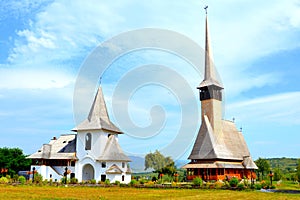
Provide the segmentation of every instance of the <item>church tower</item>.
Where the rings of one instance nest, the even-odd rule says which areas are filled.
[[[213,61],[209,37],[208,22],[207,12],[206,14],[205,27],[205,54],[204,79],[196,89],[199,89],[201,105],[201,125],[191,153],[188,158],[191,162],[182,167],[187,170],[187,180],[192,180],[196,177],[200,177],[204,180],[222,180],[234,177],[241,178],[246,177],[251,180],[256,174],[252,171],[257,168],[251,157],[246,143],[243,136],[242,132],[238,131],[234,123],[234,122],[222,119],[222,91],[224,88],[217,78]]]
[[[199,92],[201,104],[201,110],[202,112],[201,117],[203,122],[205,116],[207,116],[212,127],[215,132],[220,133],[221,129],[222,109],[222,93],[223,87],[219,81],[218,81],[216,76],[215,71],[209,37],[208,22],[207,12],[206,14],[205,31],[205,68],[204,79],[197,88]]]

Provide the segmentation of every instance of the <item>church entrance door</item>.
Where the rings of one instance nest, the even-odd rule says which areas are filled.
[[[94,179],[94,169],[92,165],[88,164],[87,164],[83,166],[82,176],[82,180],[90,180]]]

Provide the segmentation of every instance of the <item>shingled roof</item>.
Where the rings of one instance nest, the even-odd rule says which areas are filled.
[[[129,157],[124,154],[117,140],[115,135],[113,134],[111,135],[110,135],[108,139],[103,153],[97,160],[102,161],[120,161],[129,162],[131,161]]]
[[[237,130],[235,125],[232,121],[222,120],[222,133],[216,133],[213,131],[207,116],[204,116],[204,121],[202,124],[195,142],[194,147],[188,159],[223,159],[238,160],[242,160],[246,156],[250,156],[250,154],[244,139],[242,133]]]
[[[75,160],[77,159],[76,154],[76,135],[74,134],[64,134],[66,135],[61,135],[58,139],[54,138],[48,143],[50,144],[44,144],[38,151],[27,157],[27,158],[32,159],[66,159]]]
[[[78,132],[76,131],[91,130],[105,130],[119,134],[122,133],[118,127],[117,127],[110,121],[107,110],[103,94],[102,89],[100,86],[95,97],[92,105],[87,119],[86,119],[77,126],[71,131],[73,131]]]

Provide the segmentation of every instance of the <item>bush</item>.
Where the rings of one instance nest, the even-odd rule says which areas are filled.
[[[198,177],[197,177],[193,179],[193,185],[195,186],[199,186],[199,188],[202,184],[202,179]]]
[[[105,185],[110,185],[110,180],[108,179],[107,178],[104,182]]]
[[[73,184],[77,184],[78,183],[78,179],[74,177],[70,179],[70,183]]]
[[[5,184],[9,183],[9,180],[5,177],[1,177],[0,180],[0,184]]]
[[[270,189],[276,189],[276,187],[277,186],[274,185],[270,186]]]
[[[237,183],[237,187],[240,191],[241,190],[245,189],[245,185],[243,183],[239,183],[238,185]]]
[[[132,180],[131,180],[129,184],[131,185],[129,186],[134,186],[138,185],[138,182],[134,179]]]
[[[19,177],[16,173],[13,177],[13,182],[17,182]]]
[[[68,183],[68,179],[64,177],[60,179],[62,180],[60,182],[63,184],[67,184]]]
[[[239,182],[238,178],[234,177],[230,179],[229,183],[231,187],[236,187],[237,186]]]
[[[90,182],[92,184],[96,184],[96,180],[95,179],[91,179]],[[108,180],[108,179],[107,178],[107,180]]]
[[[120,185],[120,181],[115,181],[114,184],[118,186]]]
[[[34,182],[37,183],[42,183],[43,179],[42,175],[38,173],[37,172],[34,176]]]
[[[257,190],[261,190],[262,189],[262,185],[258,183],[254,185],[255,189]]]
[[[138,181],[140,182],[139,183],[143,185],[143,184],[147,182],[146,180],[142,179]]]
[[[19,176],[18,179],[18,180],[23,186],[26,182],[26,178],[23,176]]]
[[[152,178],[152,182],[158,181],[157,180],[157,179],[154,175]]]
[[[268,181],[262,180],[261,183],[262,188],[265,189],[269,189],[270,185],[270,182]]]

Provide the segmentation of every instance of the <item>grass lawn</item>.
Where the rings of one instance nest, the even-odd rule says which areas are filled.
[[[253,199],[300,199],[300,194],[265,193],[254,191],[241,191],[219,190],[213,189],[209,190],[199,189],[168,189],[140,188],[101,187],[75,187],[35,186],[22,186],[0,185],[0,199],[75,199],[130,199],[194,199],[244,199],[242,200]]]

